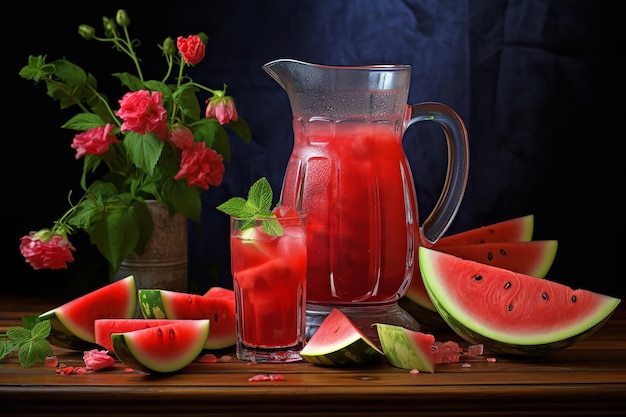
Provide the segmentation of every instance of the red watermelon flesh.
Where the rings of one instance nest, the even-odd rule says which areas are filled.
[[[175,324],[186,321],[188,320],[160,319],[98,319],[94,321],[95,343],[114,354],[113,345],[111,339],[111,334],[116,333],[123,333],[131,331],[166,325],[171,324]]]
[[[621,300],[601,294],[582,289],[573,289],[560,283],[461,258],[432,249],[419,247],[419,263],[424,283],[430,297],[441,316],[456,333],[470,343],[482,343],[489,349],[497,353],[535,355],[550,353],[572,345],[596,331],[610,316]]]
[[[195,360],[201,353],[209,334],[210,320],[188,320],[166,325],[153,327],[121,333],[112,333],[111,338],[116,356],[125,364],[131,368],[151,373],[168,373],[175,372],[185,367]]]
[[[436,250],[463,258],[483,263],[542,278],[546,275],[553,263],[557,252],[558,242],[554,240],[532,241],[493,242],[487,243],[452,246],[441,246],[437,244],[431,248]],[[407,298],[432,311],[437,311],[426,291],[421,274],[418,267],[405,295]]]
[[[136,311],[137,293],[134,277],[131,275],[75,299],[40,315],[39,320],[50,320],[52,327],[50,335],[48,339],[50,343],[58,347],[76,350],[88,350],[96,347],[94,325],[95,319],[108,318],[122,318],[126,319],[134,317]]]
[[[435,245],[443,246],[460,245],[494,242],[517,241],[531,241],[534,230],[534,215],[527,215],[472,229],[440,238]]]

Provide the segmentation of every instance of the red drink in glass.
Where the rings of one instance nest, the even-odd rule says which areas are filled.
[[[284,231],[281,236],[272,236],[265,233],[262,227],[263,219],[256,219],[252,228],[242,231],[240,226],[251,220],[231,219],[231,266],[234,282],[237,316],[237,355],[239,359],[261,362],[282,362],[300,360],[299,351],[303,348],[306,341],[305,327],[306,323],[306,280],[307,258],[305,216],[271,219],[280,221]]]

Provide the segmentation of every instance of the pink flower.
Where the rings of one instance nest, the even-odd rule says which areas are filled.
[[[75,250],[74,246],[64,237],[45,230],[38,232],[30,232],[30,234],[22,237],[20,245],[20,252],[25,259],[35,270],[44,269],[67,269],[67,263],[75,261],[71,252]]]
[[[180,35],[177,39],[177,46],[184,60],[188,63],[194,65],[200,62],[204,58],[205,54],[205,50],[206,46],[198,35],[190,35],[189,37],[185,38]]]
[[[225,170],[222,156],[212,149],[206,147],[206,142],[195,142],[190,148],[183,149],[181,159],[181,168],[175,176],[176,180],[186,178],[189,186],[197,186],[207,190],[209,185],[218,186],[221,184]]]
[[[206,112],[206,118],[211,118],[213,117],[217,119],[221,125],[238,120],[238,116],[233,97],[222,95],[224,91],[218,91],[215,95],[206,101],[207,105]]]
[[[87,154],[96,155],[106,153],[112,143],[116,143],[121,141],[112,133],[114,126],[108,123],[104,126],[99,126],[75,135],[71,147],[77,150],[76,155],[76,160]]]
[[[192,146],[194,140],[192,131],[188,128],[183,126],[178,126],[173,128],[171,132],[170,139],[175,145],[177,148],[182,149],[188,148]]]
[[[108,355],[107,351],[100,350],[96,349],[92,349],[92,350],[84,352],[83,359],[85,363],[87,369],[91,369],[96,371],[110,367],[114,365],[114,358]]]
[[[140,90],[126,93],[120,101],[119,99],[120,108],[116,114],[124,120],[121,128],[122,132],[131,131],[141,135],[148,133],[153,133],[165,141],[169,136],[169,130],[167,124],[167,114],[166,110],[162,105],[162,96],[161,92],[156,91],[151,94],[149,90]]]

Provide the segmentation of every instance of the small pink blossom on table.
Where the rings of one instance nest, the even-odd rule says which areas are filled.
[[[95,349],[84,352],[83,359],[85,363],[87,369],[91,369],[96,371],[114,366],[114,359],[105,351]]]

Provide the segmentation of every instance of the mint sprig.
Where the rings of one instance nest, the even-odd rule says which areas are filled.
[[[53,356],[52,348],[50,344],[47,340],[51,330],[51,324],[50,320],[37,321],[24,319],[26,327],[17,326],[8,328],[5,334],[0,334],[0,361],[16,350],[22,367],[29,367],[40,362],[45,362],[46,357]]]
[[[216,207],[217,209],[231,216],[249,221],[243,224],[241,229],[245,230],[253,226],[255,220],[261,218],[276,218],[271,207],[273,199],[273,192],[269,183],[266,177],[262,177],[251,186],[248,192],[247,200],[241,197],[234,197]],[[278,220],[263,220],[262,225],[264,232],[271,236],[281,236],[283,233],[283,228]]]

